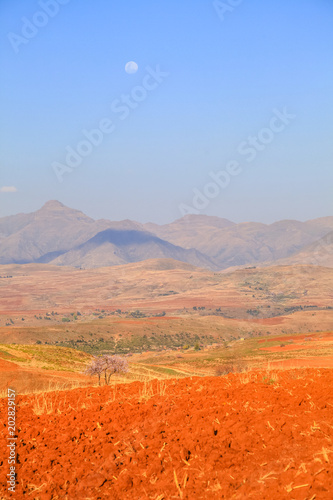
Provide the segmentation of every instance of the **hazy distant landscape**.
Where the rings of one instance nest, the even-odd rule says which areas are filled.
[[[49,201],[37,212],[6,217],[0,220],[1,237],[0,294],[0,342],[14,342],[20,344],[44,343],[71,347],[91,353],[109,352],[126,354],[173,349],[203,347],[227,341],[258,336],[302,333],[330,330],[333,318],[332,285],[333,281],[331,229],[333,224],[333,216],[303,222],[285,220],[269,225],[248,222],[239,224],[215,217],[196,215],[186,216],[170,224],[162,226],[126,221],[95,220],[56,201]]]

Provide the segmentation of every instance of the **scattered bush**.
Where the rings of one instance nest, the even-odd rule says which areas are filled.
[[[230,373],[234,373],[235,372],[235,368],[233,364],[229,363],[230,364],[221,365],[216,368],[215,373],[216,376],[221,376],[226,375]]]
[[[218,366],[215,371],[215,375],[218,376],[228,375],[230,373],[240,373],[244,372],[248,370],[248,365],[244,362],[240,360],[239,361],[226,363],[226,364]]]
[[[246,312],[251,315],[254,315],[255,316],[259,314],[259,311],[256,309],[248,309]]]

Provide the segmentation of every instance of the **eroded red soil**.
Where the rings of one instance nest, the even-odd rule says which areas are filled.
[[[268,362],[267,366],[268,368],[283,369],[308,368],[333,368],[333,356],[308,356],[303,358],[299,357],[297,358],[287,359],[273,360]]]
[[[278,352],[283,353],[281,352],[289,351],[307,349],[312,349],[315,347],[314,346],[310,344],[304,345],[294,344],[290,344],[292,345],[277,346],[260,348],[260,350],[271,352]]]
[[[263,371],[217,378],[198,378],[167,381],[166,387],[155,382],[149,387],[137,382],[112,388],[88,388],[35,396],[18,396],[17,423],[18,476],[16,498],[49,499],[53,498],[82,499],[169,499],[173,498],[194,499],[329,499],[333,490],[333,395],[332,390],[333,370],[309,370],[276,371],[274,384]],[[5,485],[7,466],[6,457],[2,454],[1,482],[3,498],[8,498]],[[7,428],[1,425],[1,450],[6,450]],[[36,415],[32,409],[46,405],[50,413]],[[6,399],[1,399],[1,414],[6,415]]]
[[[259,343],[271,342],[280,341],[286,342],[287,341],[299,342],[315,340],[318,341],[331,341],[333,338],[333,331],[327,331],[325,332],[314,332],[307,334],[299,335],[301,334],[293,335],[274,336],[274,338],[267,338],[259,340]]]
[[[317,349],[321,349],[325,342],[325,346],[329,346],[333,339],[332,332],[324,332],[316,333],[307,335],[303,335],[289,336],[269,338],[260,340],[259,343],[265,343],[269,345],[270,342],[274,342],[279,341],[286,342],[291,341],[294,343],[285,345],[283,342],[281,345],[273,346],[261,347],[260,350],[275,353],[283,353],[287,351],[294,351],[311,349],[313,350]],[[322,358],[318,358],[319,361]]]

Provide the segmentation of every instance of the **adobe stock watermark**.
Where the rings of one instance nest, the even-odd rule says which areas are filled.
[[[202,190],[195,188],[193,190],[194,195],[192,199],[192,205],[181,203],[178,207],[182,216],[189,214],[198,214],[208,206],[211,200],[217,197],[223,189],[225,189],[230,183],[232,178],[240,174],[243,170],[240,161],[232,160],[227,162],[225,169],[217,172],[209,171],[209,176],[213,182],[206,183]],[[272,142],[276,134],[283,132],[286,128],[296,117],[296,115],[289,113],[285,106],[282,111],[275,108],[272,110],[273,116],[270,118],[268,126],[263,128],[254,136],[250,135],[243,141],[238,144],[237,151],[241,156],[245,156],[245,160],[250,163],[254,161],[259,152],[264,151],[268,145]]]
[[[225,20],[225,15],[228,14],[232,13],[240,4],[242,4],[244,0],[228,0],[222,1],[218,0],[214,0],[213,5],[214,8],[220,20],[223,21]]]
[[[44,28],[48,23],[50,19],[55,17],[59,12],[61,6],[68,4],[71,0],[40,0],[38,4],[41,10],[37,10],[29,20],[27,17],[21,17],[22,25],[20,33],[8,32],[7,37],[15,53],[18,53],[20,46],[28,44],[31,39],[35,38],[41,28]]]
[[[65,148],[66,150],[64,163],[54,161],[51,165],[56,175],[59,182],[63,182],[63,175],[70,173],[82,163],[83,159],[92,154],[93,150],[101,145],[105,137],[110,135],[116,128],[115,120],[108,117],[100,119],[98,127],[90,130],[83,129],[82,132],[84,139],[80,140],[75,147],[69,145]],[[146,68],[146,73],[142,80],[141,85],[134,86],[129,94],[122,94],[119,99],[114,99],[111,103],[111,110],[116,117],[122,121],[129,117],[132,111],[136,109],[148,96],[150,92],[156,89],[169,75],[169,73],[161,70],[158,64],[155,69],[148,66]]]
[[[8,491],[15,493],[16,483],[16,463],[17,453],[16,449],[17,445],[16,417],[16,393],[15,389],[7,388],[7,403],[8,407],[7,411],[8,415],[7,428],[8,434],[7,438],[8,458],[7,460],[9,468],[9,471],[7,475],[7,485]]]

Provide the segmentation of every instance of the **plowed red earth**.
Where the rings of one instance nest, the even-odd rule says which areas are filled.
[[[154,381],[151,388],[137,382],[117,387],[116,392],[110,387],[77,389],[67,392],[49,393],[38,396],[17,396],[17,450],[18,454],[16,498],[49,499],[191,499],[331,499],[333,488],[333,369],[307,369],[290,371],[276,371],[275,375],[257,372],[220,377],[168,380],[165,387]],[[9,471],[5,454],[2,453],[1,481],[3,498],[8,498],[5,475]],[[39,396],[39,404],[46,403],[51,413],[36,415],[33,410]],[[2,424],[1,431],[2,450],[6,450],[7,427]],[[6,415],[6,399],[1,399],[1,414]],[[149,389],[153,389],[155,396],[148,395]]]

